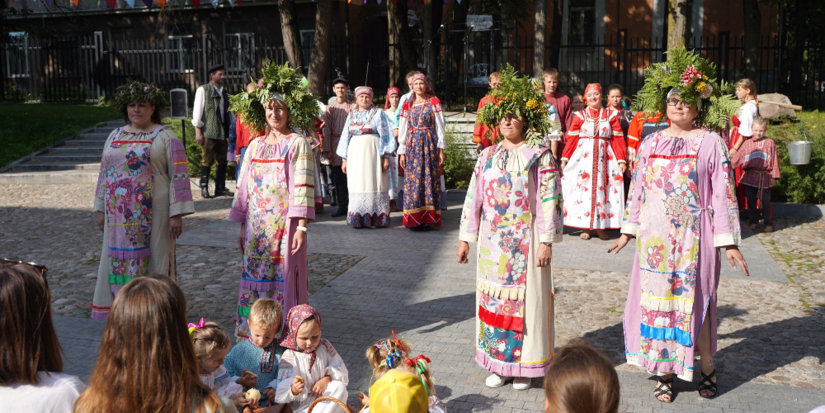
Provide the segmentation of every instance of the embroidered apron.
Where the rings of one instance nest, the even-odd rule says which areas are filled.
[[[287,233],[289,194],[284,157],[290,146],[285,144],[283,151],[271,159],[258,158],[259,146],[246,153],[251,157],[248,174],[248,200],[249,210],[247,216],[244,244],[243,271],[241,280],[238,306],[237,333],[245,338],[249,336],[247,320],[251,306],[259,298],[270,298],[284,303],[285,254],[290,254]]]
[[[110,268],[109,281],[114,296],[122,286],[135,277],[145,275],[149,264],[152,219],[152,209],[153,171],[150,160],[151,149],[154,137],[150,134],[133,134],[125,132],[121,129],[116,137],[104,152],[103,161],[106,166],[105,177],[106,190],[107,246],[107,254],[110,259]]]
[[[508,363],[519,363],[524,319],[524,303],[530,248],[533,216],[531,212],[529,179],[532,165],[547,148],[542,148],[530,160],[523,171],[513,172],[493,167],[493,152],[489,155],[482,173],[481,183],[484,187],[484,199],[479,238],[479,254],[477,287],[480,292],[478,313],[481,324],[478,348],[491,358]]]
[[[697,176],[697,154],[704,135],[681,140],[677,137],[673,145],[678,148],[682,145],[689,147],[686,154],[668,156],[655,154],[656,147],[662,135],[658,134],[652,138],[650,154],[643,179],[644,191],[637,248],[641,273],[641,352],[654,361],[681,361],[682,354],[671,354],[677,349],[660,342],[665,340],[674,341],[685,348],[693,345],[693,333],[691,329],[691,318],[693,314],[700,235],[700,220],[703,209],[698,189]],[[662,219],[643,219],[646,217],[665,217],[671,225],[662,225]]]

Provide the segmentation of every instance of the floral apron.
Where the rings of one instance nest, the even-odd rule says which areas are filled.
[[[547,148],[543,148],[535,154],[523,171],[513,172],[493,167],[493,152],[486,161],[481,182],[484,187],[484,202],[481,221],[477,287],[479,291],[478,316],[480,321],[478,349],[494,360],[506,363],[519,363],[521,359],[527,272],[533,220],[529,195],[530,191],[529,182],[532,165]]]
[[[289,191],[286,177],[284,155],[274,159],[251,159],[248,174],[249,212],[247,216],[244,244],[243,271],[241,280],[236,323],[237,335],[241,337],[249,337],[248,317],[251,306],[259,298],[269,298],[279,301],[283,306],[284,300],[284,287],[286,268],[285,254],[289,254],[288,237],[286,233],[288,220]],[[256,156],[256,153],[247,151],[250,156]]]
[[[104,153],[106,193],[107,245],[107,253],[110,262],[109,281],[113,296],[128,282],[147,273],[149,263],[152,220],[153,178],[153,171],[150,159],[151,149],[154,137],[149,134],[132,135],[121,130]],[[130,140],[129,136],[137,137]]]
[[[710,208],[703,208],[698,189],[697,176],[697,156],[703,135],[674,142],[674,147],[679,148],[683,145],[689,145],[689,151],[682,155],[656,155],[655,150],[661,135],[655,135],[643,180],[645,201],[642,205],[641,217],[652,216],[664,216],[670,225],[664,226],[661,219],[640,219],[637,246],[641,276],[641,353],[654,362],[678,362],[683,365],[692,360],[685,360],[685,347],[692,347],[698,332],[691,331],[691,317],[693,316],[701,215],[705,209],[712,215]]]

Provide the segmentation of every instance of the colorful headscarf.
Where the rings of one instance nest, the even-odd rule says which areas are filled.
[[[584,93],[585,97],[587,95],[589,91],[593,90],[598,91],[601,95],[602,91],[602,86],[598,83],[591,83],[586,86]]]
[[[312,316],[321,328],[321,317],[317,310],[307,304],[303,304],[291,308],[287,317],[287,328],[285,338],[281,340],[280,345],[285,348],[295,351],[310,354],[309,368],[311,369],[316,359],[316,351],[308,352],[298,346],[296,338],[298,330],[304,321]]]
[[[426,89],[427,98],[429,99],[436,96],[425,74],[419,73],[411,77],[410,84],[414,84],[416,81],[421,80],[425,83]],[[414,101],[415,97],[414,91],[409,98],[410,101]]]
[[[375,96],[374,95],[374,92],[372,88],[367,86],[360,86],[355,89],[355,95],[356,97],[362,94],[367,94],[371,97]]]
[[[401,94],[400,89],[396,87],[392,87],[387,90],[385,103],[384,110],[387,110],[391,108],[390,97],[391,95],[395,94],[400,96]]]

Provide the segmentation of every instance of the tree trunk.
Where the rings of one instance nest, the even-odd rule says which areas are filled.
[[[807,33],[806,20],[808,10],[808,0],[797,0],[795,6],[795,19],[794,48],[793,63],[791,71],[791,91],[792,99],[796,104],[801,99],[804,52],[804,47]]]
[[[743,0],[744,34],[744,55],[742,65],[742,72],[739,78],[748,78],[755,77],[757,69],[758,51],[759,43],[761,36],[761,14],[759,7],[758,0]]]
[[[293,68],[301,70],[303,66],[303,52],[301,43],[300,34],[294,12],[294,5],[292,0],[278,0],[278,6],[284,47],[289,63]]]
[[[563,18],[563,8],[564,0],[553,0],[554,2],[553,24],[552,31],[552,36],[550,40],[551,45],[549,65],[554,68],[558,68],[560,64],[560,49],[563,32],[562,34]]]
[[[308,71],[309,91],[316,96],[323,96],[325,79],[330,52],[330,47],[332,27],[332,0],[318,0],[315,19],[316,25]]]
[[[534,3],[535,29],[535,34],[533,48],[533,69],[534,77],[538,79],[542,79],[542,73],[544,69],[545,53],[546,20],[546,0],[535,0]]]
[[[392,86],[399,87],[401,78],[404,76],[401,69],[400,62],[400,49],[399,45],[400,41],[399,29],[397,25],[396,19],[394,19],[393,13],[389,12],[390,4],[392,0],[387,1],[388,11],[387,15],[388,19],[388,40],[390,45],[388,54],[389,60],[389,85]]]
[[[437,61],[440,48],[440,39],[441,35],[439,31],[442,23],[443,13],[443,4],[436,1],[429,1],[425,7],[425,15],[424,20],[429,23],[429,35],[424,35],[425,45],[425,50],[428,50],[428,58],[429,66],[427,69],[427,75],[429,79],[435,79],[438,72],[438,66]],[[425,22],[424,31],[427,32],[427,26]]]
[[[687,26],[688,16],[691,12],[689,8],[686,0],[668,0],[667,16],[668,36],[667,48],[672,49],[684,46],[687,34]]]
[[[450,64],[450,72],[457,75],[460,71],[460,67],[464,54],[462,38],[465,36],[461,33],[450,33],[447,40],[450,44],[450,54],[449,58]],[[462,3],[453,5],[453,20],[452,24],[454,29],[464,29],[466,26],[467,17],[471,1],[463,1]]]
[[[400,0],[396,3],[390,0],[386,2],[387,4],[389,18],[393,20],[392,28],[396,31],[397,43],[400,57],[398,65],[401,75],[405,75],[409,71],[417,69],[418,54],[413,42],[411,32],[407,23],[407,15],[408,11],[407,0]],[[402,89],[406,87],[406,84],[400,84]]]

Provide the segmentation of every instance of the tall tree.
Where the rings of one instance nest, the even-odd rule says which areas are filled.
[[[443,6],[440,2],[434,1],[430,1],[424,6],[423,29],[424,52],[428,53],[427,60],[429,64],[427,71],[428,78],[435,79],[437,72],[437,61],[438,51],[440,47],[440,35],[439,30],[442,24]]]
[[[308,74],[309,88],[310,92],[317,96],[323,96],[325,79],[330,53],[330,46],[332,30],[332,0],[318,0],[315,19],[316,21],[315,31],[308,70]]]
[[[281,28],[285,52],[290,65],[295,68],[302,68],[304,59],[302,46],[297,21],[295,17],[293,0],[278,0],[278,6],[280,17]]]
[[[691,12],[686,0],[668,0],[667,14],[668,36],[667,48],[672,49],[684,46],[687,34],[687,25],[688,17]]]
[[[799,100],[802,89],[802,83],[803,67],[805,52],[804,46],[807,39],[807,28],[806,19],[808,11],[808,0],[796,0],[795,9],[795,16],[794,51],[792,70],[790,71],[791,75],[791,91],[793,100]]]
[[[551,39],[550,38],[551,49],[549,58],[550,66],[553,67],[558,68],[560,61],[560,55],[562,35],[563,19],[563,0],[554,0],[553,17],[553,23]]]
[[[397,3],[392,0],[388,0],[387,4],[389,19],[393,20],[390,25],[391,31],[390,35],[391,41],[395,38],[395,43],[400,55],[398,70],[403,74],[408,72],[417,68],[418,56],[407,21],[408,7],[407,0],[398,0]],[[402,89],[407,86],[404,84],[400,84]]]
[[[546,18],[546,0],[535,0],[534,3],[535,29],[535,35],[533,45],[533,69],[534,77],[541,79],[544,68],[545,54]]]
[[[751,77],[755,76],[757,69],[758,51],[759,43],[761,36],[761,13],[759,7],[759,0],[743,0],[744,36],[744,55],[740,77]]]

